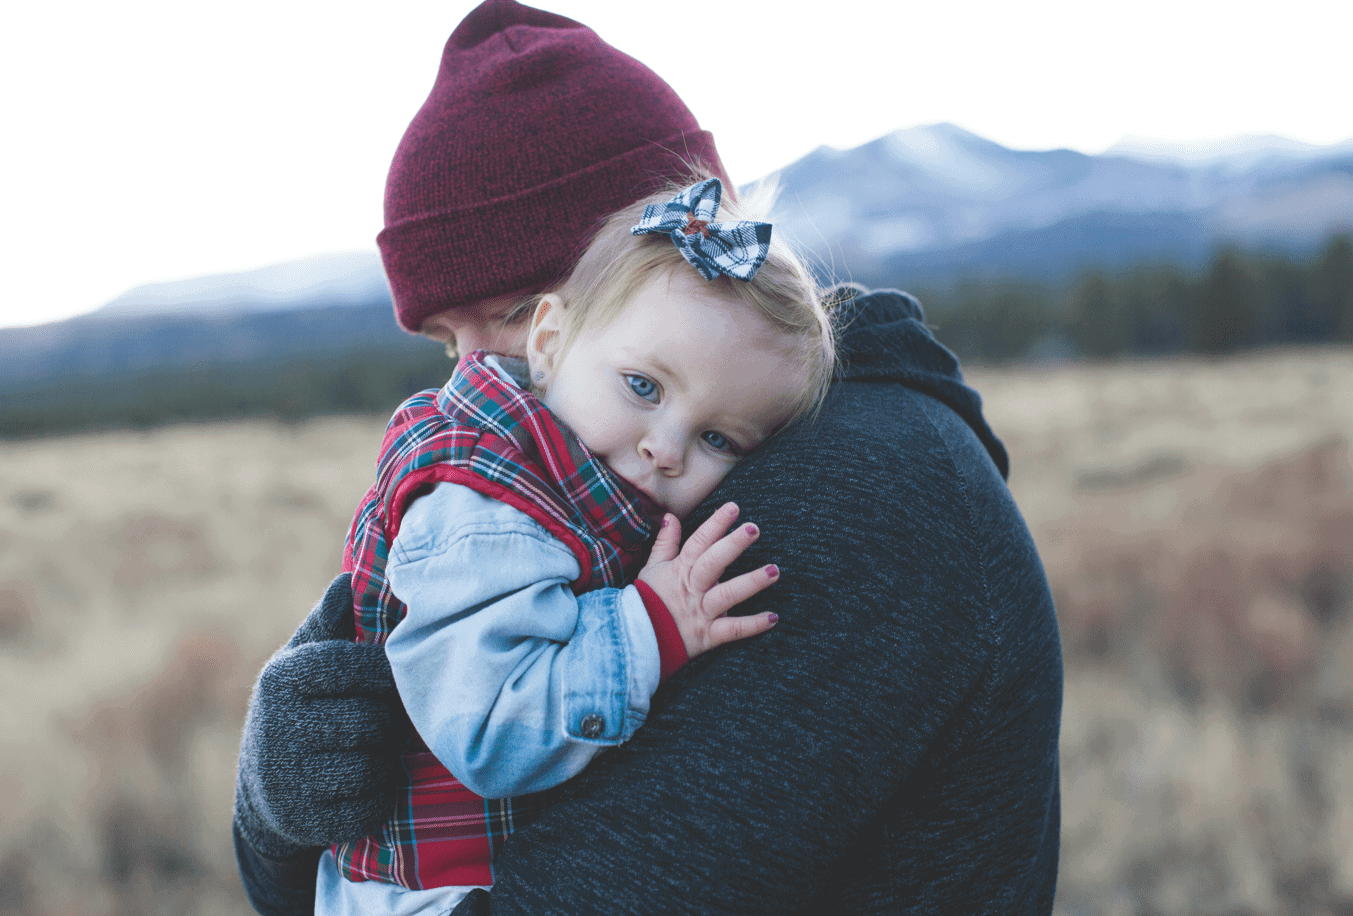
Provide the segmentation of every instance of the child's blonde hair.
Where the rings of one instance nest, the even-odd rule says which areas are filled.
[[[552,293],[562,301],[560,353],[567,350],[584,331],[606,327],[653,277],[695,270],[665,233],[635,236],[629,230],[639,223],[646,205],[666,203],[685,186],[677,184],[641,200],[608,217],[567,278]],[[785,426],[817,412],[831,379],[836,355],[830,310],[812,273],[784,240],[772,232],[769,254],[751,281],[720,275],[709,281],[711,288],[731,300],[753,307],[772,330],[782,333],[793,341],[791,356],[805,370],[804,385]],[[765,221],[776,192],[774,185],[765,183],[740,202],[725,193],[714,221],[752,220]],[[712,176],[693,174],[687,184],[693,184]]]

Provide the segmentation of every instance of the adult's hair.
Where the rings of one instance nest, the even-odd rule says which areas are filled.
[[[385,195],[385,227],[377,238],[400,325],[416,333],[430,316],[481,300],[540,291],[567,272],[605,217],[684,174],[692,161],[726,180],[711,134],[703,130],[675,92],[650,69],[602,41],[593,30],[572,20],[508,0],[485,0],[459,24],[446,44],[433,90],[405,132],[389,170]]]

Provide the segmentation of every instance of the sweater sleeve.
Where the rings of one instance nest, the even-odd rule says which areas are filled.
[[[407,615],[394,627],[385,646],[395,680],[411,721],[437,758],[470,789],[487,797],[505,797],[550,789],[581,771],[600,751],[630,739],[644,720],[662,671],[659,647],[645,602],[634,587],[599,589],[575,595],[569,585],[580,573],[573,553],[523,512],[455,483],[442,483],[409,506],[393,545],[386,571],[392,590],[407,606]]]
[[[248,841],[237,820],[231,826],[237,862],[246,894],[252,906],[263,916],[308,916],[314,912],[317,863],[323,848],[306,848],[290,856],[272,857]]]

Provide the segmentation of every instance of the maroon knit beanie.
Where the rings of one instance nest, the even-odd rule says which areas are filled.
[[[727,181],[711,134],[703,130],[673,90],[647,67],[603,42],[591,29],[569,19],[508,0],[485,0],[458,25],[447,43],[432,92],[408,128],[394,156],[385,192],[385,228],[377,237],[400,325],[415,333],[431,315],[488,298],[544,288],[567,273],[606,216],[688,173],[688,163],[699,163]]]

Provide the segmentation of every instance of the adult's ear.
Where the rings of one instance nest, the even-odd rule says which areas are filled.
[[[527,357],[533,385],[543,388],[555,369],[561,352],[563,337],[563,314],[565,306],[558,295],[552,293],[542,296],[533,314],[527,340]]]

